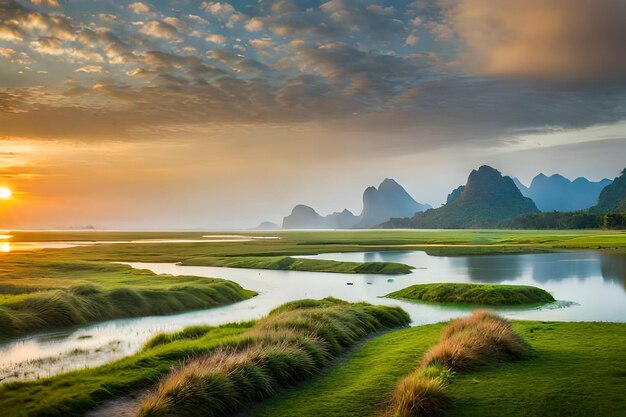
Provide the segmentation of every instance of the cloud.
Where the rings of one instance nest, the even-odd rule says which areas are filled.
[[[23,36],[21,32],[18,28],[10,26],[0,22],[0,40],[4,40],[12,42],[17,42],[23,40]]]
[[[224,35],[218,34],[211,34],[205,37],[205,41],[213,43],[222,45],[226,42],[226,38]]]
[[[592,0],[512,0],[504,2],[497,0],[457,0],[449,10],[450,21],[456,33],[469,48],[467,58],[481,74],[499,76],[508,76],[550,81],[583,82],[600,82],[626,79],[626,3],[621,0],[604,0],[600,2]]]
[[[31,3],[38,6],[49,8],[61,8],[61,6],[58,0],[31,0]]]
[[[141,2],[133,2],[128,5],[129,9],[136,14],[142,15],[143,14],[150,14],[151,10],[150,6],[145,3]]]
[[[57,38],[51,37],[47,37],[45,38],[40,38],[39,40],[31,42],[31,48],[35,51],[42,54],[59,56],[64,54],[64,49],[61,40]]]
[[[98,53],[70,47],[66,47],[60,39],[52,37],[43,37],[30,43],[31,49],[43,55],[60,56],[65,56],[81,61],[103,62],[104,60],[102,56]]]
[[[163,39],[173,41],[181,41],[181,36],[177,29],[172,25],[168,23],[161,21],[151,21],[142,25],[142,26],[139,30],[139,32],[145,35],[153,37],[159,39]]]
[[[79,68],[75,70],[75,72],[90,73],[98,73],[102,72],[102,66],[92,65],[88,65]]]
[[[230,3],[226,2],[214,2],[216,1],[208,2],[204,1],[201,5],[201,9],[207,12],[212,15],[216,18],[226,23],[226,26],[232,28],[236,23],[241,21],[245,19],[244,15],[238,12]]]
[[[247,31],[252,32],[256,32],[262,30],[264,27],[263,20],[257,17],[249,19],[244,26]]]
[[[7,58],[9,58],[13,56],[16,52],[14,49],[8,48],[0,48],[0,56]]]

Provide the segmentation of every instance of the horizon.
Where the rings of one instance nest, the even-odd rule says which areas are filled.
[[[0,6],[0,186],[14,193],[0,203],[0,228],[33,230],[92,225],[108,230],[220,230],[253,228],[264,221],[280,222],[296,204],[306,204],[322,215],[346,209],[359,214],[363,189],[393,177],[416,201],[438,208],[454,188],[464,184],[470,171],[486,164],[527,185],[539,173],[596,181],[618,177],[626,152],[626,52],[626,7],[618,1],[606,0],[600,8],[592,1],[452,0],[435,1],[275,0],[262,2],[169,0],[104,2],[63,2],[56,0],[5,0]]]

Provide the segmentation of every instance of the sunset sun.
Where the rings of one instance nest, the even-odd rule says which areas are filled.
[[[5,187],[0,187],[0,199],[2,200],[6,200],[11,198],[13,193],[12,192],[9,188]]]

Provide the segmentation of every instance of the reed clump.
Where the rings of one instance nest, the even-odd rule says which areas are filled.
[[[512,327],[510,322],[488,311],[475,311],[472,315],[454,321],[444,328],[439,342],[424,355],[417,369],[412,373],[398,382],[392,396],[386,415],[396,417],[435,417],[443,414],[451,401],[445,393],[445,388],[456,372],[465,372],[511,360],[527,357],[531,354],[531,347]]]

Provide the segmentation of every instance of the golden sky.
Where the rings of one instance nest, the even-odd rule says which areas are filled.
[[[277,221],[297,203],[310,204],[323,213],[346,208],[359,212],[362,189],[390,176],[400,181],[418,201],[438,206],[451,189],[464,182],[470,170],[485,163],[526,180],[540,172],[595,178],[614,177],[624,168],[626,100],[626,3],[618,0],[492,0],[372,1],[362,0],[230,2],[167,0],[139,2],[115,1],[0,0],[0,185],[12,188],[15,197],[0,203],[0,228],[48,228],[87,225],[128,228],[250,227],[265,219]]]

